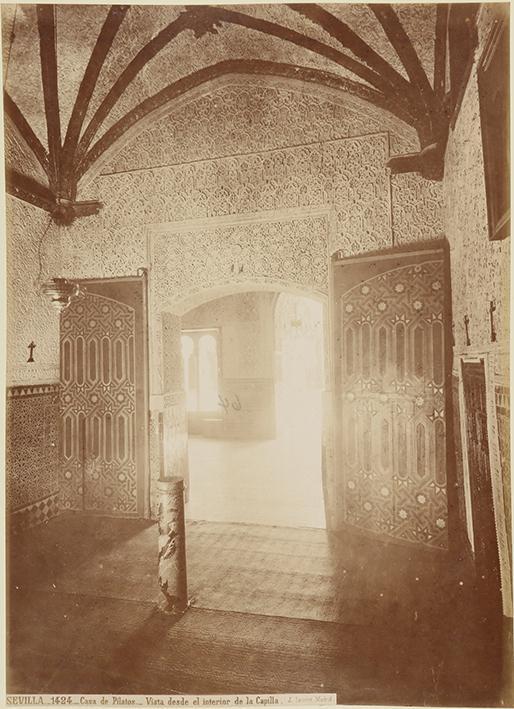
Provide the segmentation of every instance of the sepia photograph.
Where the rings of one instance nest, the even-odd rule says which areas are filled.
[[[0,2],[2,32],[5,292],[5,698],[7,705],[90,706],[329,706],[513,707],[514,699],[510,386],[510,3],[280,3],[198,4],[8,3]]]

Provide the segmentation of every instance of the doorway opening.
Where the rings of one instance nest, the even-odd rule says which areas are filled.
[[[322,392],[324,385],[324,304],[316,299],[291,294],[265,291],[250,291],[214,299],[191,310],[183,316],[181,341],[184,384],[188,413],[189,447],[189,497],[186,514],[189,520],[270,525],[284,527],[302,527],[325,528],[322,471]]]

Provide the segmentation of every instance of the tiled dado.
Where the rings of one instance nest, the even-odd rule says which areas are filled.
[[[59,384],[35,384],[7,387],[6,425],[6,495],[7,509],[14,529],[18,530],[46,521],[58,513],[59,421]]]
[[[15,534],[29,528],[43,523],[58,515],[59,511],[58,500],[58,493],[56,492],[48,497],[33,503],[12,513],[9,520],[10,532]]]

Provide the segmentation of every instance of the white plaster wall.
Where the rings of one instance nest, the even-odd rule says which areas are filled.
[[[59,380],[59,314],[39,291],[41,283],[50,277],[60,275],[59,231],[53,224],[49,224],[49,214],[22,201],[7,195],[6,200],[7,299],[6,362],[7,366],[6,379],[7,386],[27,384],[55,382]],[[35,342],[34,363],[28,363],[29,352],[28,345]]]

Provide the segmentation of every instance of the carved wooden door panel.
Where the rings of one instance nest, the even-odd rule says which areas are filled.
[[[501,583],[492,489],[487,419],[486,385],[484,364],[483,360],[479,362],[467,362],[462,364],[462,372],[464,395],[468,462],[472,507],[474,546],[478,585],[487,601],[489,607],[501,611]]]
[[[66,509],[78,509],[94,513],[129,516],[142,514],[142,486],[138,476],[136,441],[137,435],[136,414],[135,309],[129,305],[85,290],[61,315],[61,411],[62,415],[61,466],[61,505]]]
[[[443,254],[435,249],[415,254],[399,253],[395,255],[341,260],[333,262],[336,403],[337,411],[343,522],[368,532],[390,536],[404,541],[439,547],[447,547],[447,529],[445,399],[445,274]]]

